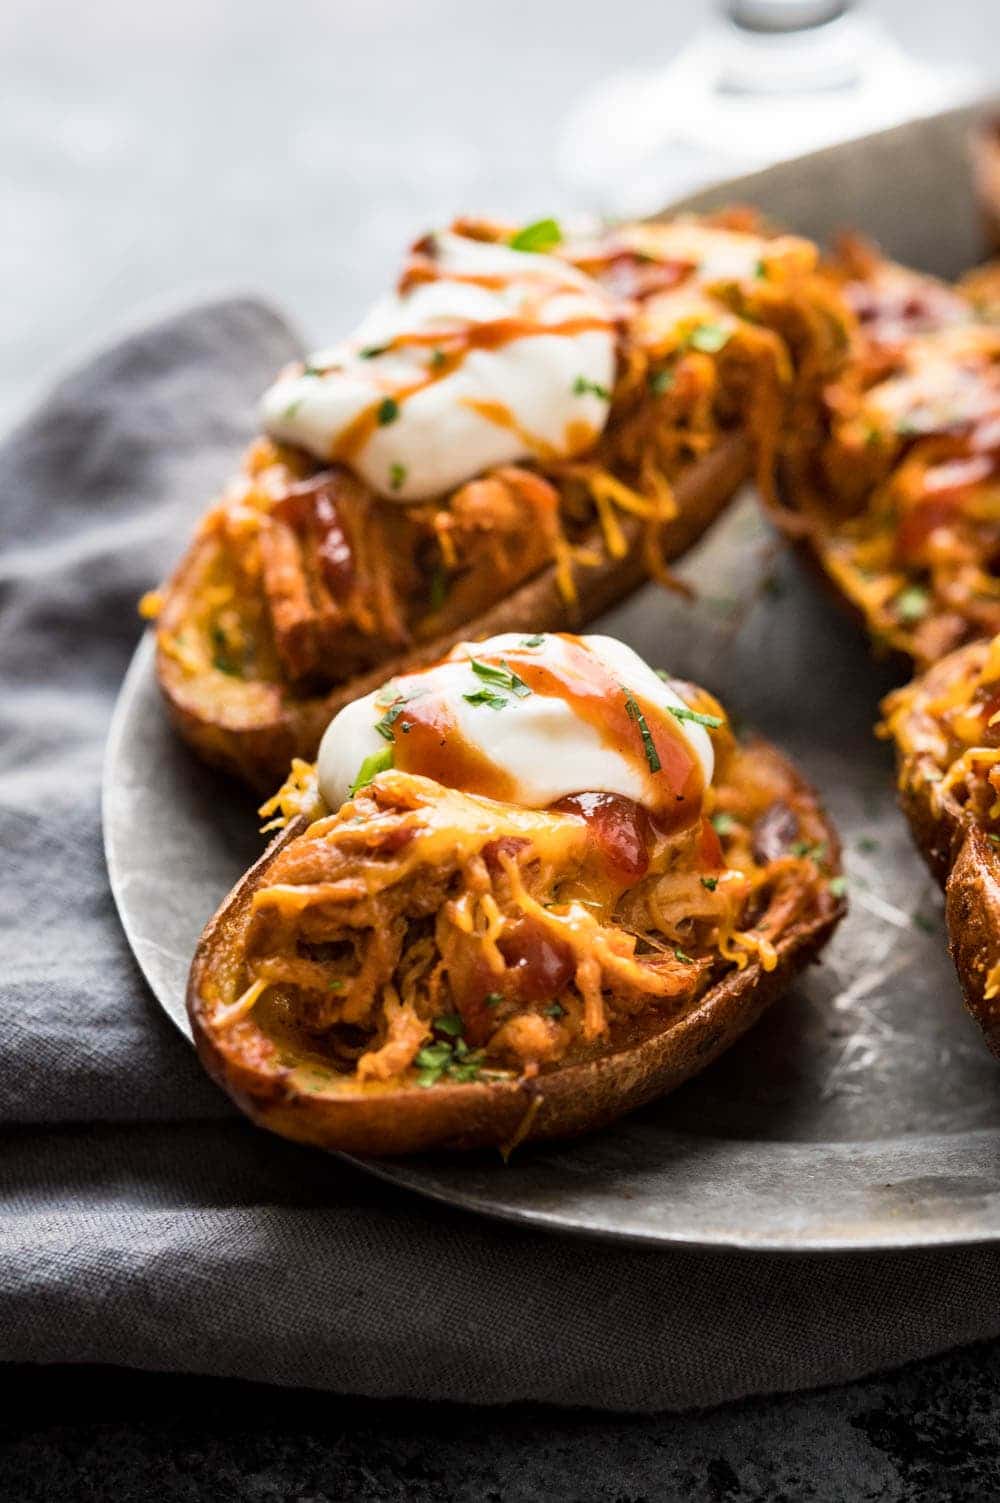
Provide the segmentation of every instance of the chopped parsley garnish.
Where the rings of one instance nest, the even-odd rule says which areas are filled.
[[[680,963],[687,964],[691,964],[695,963],[693,958],[678,948],[674,950],[675,957]]]
[[[730,339],[731,335],[730,331],[717,324],[709,323],[704,323],[698,325],[690,331],[685,340],[686,345],[701,352],[711,354],[718,353]]]
[[[437,611],[441,609],[447,597],[450,586],[450,578],[446,569],[440,564],[435,567],[431,577],[429,593],[429,604],[432,611]]]
[[[902,622],[910,624],[915,623],[923,618],[927,613],[930,603],[930,598],[927,590],[919,585],[910,585],[902,590],[894,599],[896,613]]]
[[[847,878],[843,875],[837,875],[830,880],[828,884],[828,890],[834,897],[839,898],[845,895],[847,888]]]
[[[394,766],[393,749],[390,745],[371,754],[364,759],[354,780],[349,789],[349,796],[353,797],[361,789],[368,785],[380,773],[390,769]]]
[[[532,253],[546,253],[562,242],[563,237],[559,222],[550,216],[525,226],[511,237],[508,243],[515,250]]]
[[[344,991],[345,983],[341,978],[333,978],[328,983],[328,988],[330,991],[337,992]]]
[[[768,275],[768,270],[766,262],[760,258],[755,264],[754,275],[756,279],[767,279]]]
[[[718,835],[723,836],[731,833],[736,827],[736,821],[732,815],[724,811],[719,811],[711,816],[710,822]]]
[[[400,410],[398,402],[393,397],[386,397],[379,405],[376,416],[379,426],[387,426],[398,419]]]
[[[882,441],[882,434],[879,428],[871,424],[866,424],[863,429],[865,446],[869,448],[874,448],[879,447]]]
[[[325,368],[313,366],[308,364],[305,365],[302,373],[304,377],[318,378],[325,374]]]
[[[484,1050],[470,1051],[463,1036],[463,1024],[460,1015],[454,1014],[436,1018],[432,1025],[435,1035],[445,1034],[444,1038],[436,1037],[433,1042],[421,1048],[415,1058],[418,1085],[425,1088],[434,1085],[443,1077],[466,1083],[478,1077],[484,1057]]]
[[[447,357],[443,349],[436,347],[430,352],[429,365],[432,370],[440,370],[446,362]]]
[[[364,346],[359,352],[359,358],[367,360],[375,358],[387,352],[391,348],[390,344]]]
[[[289,403],[283,411],[282,416],[282,420],[290,420],[295,416],[303,401],[303,397],[299,396]]]
[[[640,733],[646,758],[650,771],[655,773],[661,770],[661,762],[654,741],[644,714],[630,690],[622,686],[625,699],[626,710],[629,718],[635,721]]]
[[[390,742],[394,741],[394,733],[393,726],[405,708],[406,700],[402,696],[390,706],[380,720],[375,723],[375,729],[383,738]]]
[[[810,859],[819,862],[826,858],[827,848],[825,843],[814,843],[804,840],[798,840],[792,843],[790,850],[793,856]]]
[[[591,394],[603,400],[610,400],[610,393],[606,387],[579,374],[573,382],[572,391],[574,395],[580,395]]]
[[[500,1005],[504,999],[501,993],[494,991],[487,994],[485,998],[485,1003],[487,1007],[494,1008]]]
[[[689,721],[710,729],[716,729],[722,726],[724,722],[722,718],[694,711],[687,707],[668,705],[667,709],[677,719],[681,721]]]
[[[529,686],[505,664],[492,665],[473,658],[469,660],[473,673],[482,681],[482,687],[463,696],[467,703],[485,705],[496,711],[506,707],[511,696],[523,699],[531,694]]]
[[[660,396],[664,394],[674,386],[676,379],[676,372],[671,369],[664,368],[651,374],[648,383],[651,392],[656,396]]]
[[[993,833],[988,833],[987,839],[995,846],[1000,846],[1000,835]]]
[[[545,634],[536,634],[521,640],[520,646],[524,648],[537,648],[545,643]]]
[[[857,840],[857,849],[864,853],[873,853],[879,849],[879,841],[871,837],[863,837]]]
[[[243,678],[243,673],[239,665],[234,662],[231,655],[231,647],[225,632],[217,626],[212,629],[211,635],[214,649],[212,662],[215,669],[229,676]]]
[[[405,466],[397,462],[390,465],[390,485],[392,490],[397,491],[401,488],[405,481],[407,476],[407,470]]]
[[[701,884],[707,891],[714,892],[718,884],[718,878],[702,876],[700,879]]]
[[[544,1015],[551,1018],[556,1019],[563,1017],[566,1013],[566,1009],[558,1002],[554,1002],[544,1009]]]

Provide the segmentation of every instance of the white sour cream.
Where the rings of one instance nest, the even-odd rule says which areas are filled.
[[[329,808],[338,809],[347,797],[365,759],[388,750],[389,742],[374,728],[397,697],[432,695],[443,702],[458,737],[511,779],[516,791],[511,801],[528,808],[543,808],[568,795],[584,792],[613,792],[652,808],[663,798],[641,754],[637,759],[634,748],[618,750],[563,697],[544,693],[507,694],[501,710],[466,698],[489,684],[470,667],[470,659],[494,664],[503,658],[515,670],[529,652],[556,670],[582,647],[594,656],[622,691],[630,692],[651,714],[686,708],[683,700],[628,646],[610,637],[595,635],[575,639],[547,633],[538,640],[509,632],[478,643],[459,644],[439,665],[395,679],[384,689],[349,704],[334,718],[322,739],[318,761],[319,787]],[[715,753],[706,730],[695,722],[671,719],[700,764],[706,786],[712,779]],[[405,705],[391,727],[400,745]]]
[[[285,372],[262,398],[262,424],[272,437],[302,446],[321,461],[347,463],[383,498],[406,502],[438,496],[492,467],[532,457],[566,457],[588,448],[606,424],[615,373],[615,319],[610,299],[594,280],[556,257],[527,253],[447,232],[433,236],[433,280],[417,280],[376,306],[349,340],[311,356],[305,367]],[[486,328],[517,320],[509,335],[493,347],[476,347]]]

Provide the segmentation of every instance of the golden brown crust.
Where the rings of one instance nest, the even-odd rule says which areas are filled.
[[[1000,853],[982,829],[970,825],[959,843],[946,888],[946,919],[949,937],[949,949],[961,983],[967,1008],[982,1029],[988,1047],[1000,1059],[1000,998],[993,983],[1000,956]]]
[[[844,903],[823,885],[820,898],[808,905],[776,942],[777,964],[767,972],[756,958],[742,970],[729,972],[683,1014],[666,1019],[652,1009],[638,1015],[617,1047],[585,1062],[561,1067],[531,1079],[460,1083],[441,1081],[428,1090],[414,1084],[360,1082],[352,1076],[318,1094],[304,1090],[275,1061],[275,1052],[261,1029],[251,1035],[215,1026],[213,1019],[219,997],[235,996],[243,980],[243,954],[255,891],[268,884],[268,873],[278,853],[306,830],[307,819],[295,820],[231,892],[203,933],[191,968],[187,1005],[199,1054],[206,1069],[255,1122],[287,1137],[328,1149],[370,1155],[390,1155],[436,1148],[470,1148],[576,1135],[603,1125],[681,1084],[707,1065],[741,1036],[803,967],[815,958],[844,913]],[[831,870],[837,871],[839,843],[812,790],[771,747],[760,748],[769,768],[779,764],[795,791],[798,807],[824,834]]]
[[[934,704],[943,702],[956,684],[976,682],[988,650],[986,643],[974,643],[949,655],[908,686],[888,697],[884,706],[896,749],[900,803],[915,843],[946,895],[945,911],[950,951],[969,1011],[980,1025],[990,1049],[1000,1057],[1000,998],[990,995],[1000,962],[1000,851],[962,796],[962,785],[950,786],[945,775],[955,749],[943,743],[933,712]]]
[[[372,691],[394,675],[437,659],[457,642],[514,630],[535,631],[575,630],[635,589],[646,575],[643,521],[627,516],[620,522],[629,546],[624,558],[612,558],[602,550],[599,564],[576,569],[577,604],[568,603],[560,589],[555,566],[548,566],[478,617],[388,659],[372,671],[355,676],[326,693],[312,697],[299,696],[282,683],[226,678],[217,673],[188,673],[178,659],[160,646],[157,655],[157,676],[173,725],[204,760],[233,773],[263,792],[283,780],[292,757],[312,758],[330,718],[345,704]],[[692,546],[719,515],[749,471],[751,460],[748,442],[737,433],[683,473],[673,488],[679,514],[662,529],[662,554],[666,561],[678,558]],[[179,626],[212,570],[213,553],[220,546],[210,534],[196,538],[169,585],[160,625],[160,640]]]

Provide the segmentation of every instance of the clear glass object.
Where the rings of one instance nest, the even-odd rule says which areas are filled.
[[[864,7],[841,0],[722,0],[716,15],[667,62],[624,70],[604,80],[571,110],[557,143],[557,167],[572,197],[609,214],[639,214],[706,184],[970,100],[985,90],[984,80],[973,67],[931,65],[910,55]]]

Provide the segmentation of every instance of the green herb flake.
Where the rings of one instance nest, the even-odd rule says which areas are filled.
[[[814,843],[804,840],[797,840],[790,846],[791,854],[797,857],[810,859],[820,863],[827,855],[827,847],[825,843]]]
[[[407,476],[407,470],[405,466],[400,463],[396,462],[390,466],[389,477],[390,475],[390,486],[393,491],[397,491],[401,488],[405,481]]]
[[[545,634],[536,634],[530,637],[522,639],[520,646],[523,648],[536,648],[542,646],[545,641]]]
[[[988,833],[987,837],[990,843],[996,847],[1000,845],[1000,834],[992,833]]]
[[[768,276],[768,270],[767,263],[762,259],[758,259],[755,264],[754,273],[754,277],[759,280],[767,280]]]
[[[387,426],[398,419],[400,411],[398,402],[392,397],[387,397],[379,404],[376,415],[379,426]]]
[[[506,664],[494,665],[472,658],[468,661],[473,672],[482,682],[481,687],[471,693],[464,694],[463,698],[472,705],[481,704],[497,711],[506,707],[511,696],[525,698],[531,694],[530,687]]]
[[[723,836],[730,834],[735,830],[737,822],[731,814],[723,811],[719,811],[711,816],[710,822],[718,835]]]
[[[904,623],[913,624],[919,621],[927,614],[930,604],[929,592],[920,585],[910,585],[902,590],[895,598],[894,603],[897,616]]]
[[[327,984],[329,990],[335,992],[340,992],[344,990],[345,986],[345,982],[339,978],[332,978]]]
[[[688,335],[685,342],[688,346],[703,353],[712,354],[718,353],[728,342],[731,336],[730,331],[717,324],[709,323],[704,323],[696,326]]]
[[[295,417],[303,401],[303,397],[299,396],[289,403],[283,411],[281,415],[283,420],[290,420]]]
[[[383,738],[390,742],[394,742],[394,726],[402,713],[408,700],[406,696],[401,695],[386,709],[386,713],[377,721],[374,728]]]
[[[544,1015],[551,1018],[556,1019],[560,1018],[566,1015],[566,1009],[558,1002],[554,1002],[544,1009]]]
[[[863,837],[857,840],[857,849],[861,852],[868,854],[876,852],[880,848],[880,844],[877,839],[870,837]]]
[[[533,222],[525,226],[511,237],[508,242],[510,247],[518,251],[532,253],[547,253],[562,242],[563,236],[558,221],[550,217]]]
[[[629,718],[635,721],[640,733],[647,762],[651,772],[655,773],[661,770],[661,762],[654,741],[644,714],[631,692],[622,685],[625,698],[626,710]]]
[[[386,344],[366,346],[359,350],[359,358],[366,360],[373,359],[385,353],[392,347],[387,342]]]
[[[674,950],[674,956],[681,964],[695,964],[694,958],[684,952],[679,948]]]
[[[431,577],[429,593],[429,604],[432,612],[439,611],[444,604],[450,589],[450,577],[443,565],[439,564],[435,568]]]
[[[650,374],[648,381],[649,388],[654,396],[662,396],[675,385],[676,377],[675,370],[664,368]]]
[[[458,1037],[463,1033],[463,1024],[461,1016],[456,1013],[438,1017],[433,1020],[433,1027],[436,1032],[441,1032],[451,1036]]]
[[[718,885],[718,878],[702,876],[700,879],[701,884],[708,892],[714,892]]]
[[[912,923],[917,929],[926,934],[935,934],[937,931],[937,927],[932,919],[921,913],[916,913],[912,915]]]
[[[578,375],[573,382],[572,389],[573,394],[578,396],[590,394],[609,402],[611,394],[608,389],[599,383],[590,380],[582,375]]]
[[[431,352],[429,359],[429,368],[438,372],[446,363],[447,357],[444,350],[439,347],[435,347]]]
[[[694,711],[687,707],[668,705],[667,709],[678,721],[687,721],[695,723],[709,729],[718,729],[725,723],[722,718]]]
[[[485,1003],[487,1007],[494,1008],[500,1005],[504,999],[501,993],[494,991],[487,994],[485,998]]]
[[[838,875],[829,880],[828,889],[832,896],[839,899],[845,895],[847,890],[847,878],[843,875]]]
[[[393,749],[390,745],[371,754],[364,759],[354,780],[349,789],[349,796],[353,798],[359,790],[369,785],[378,774],[392,768],[394,764]]]

